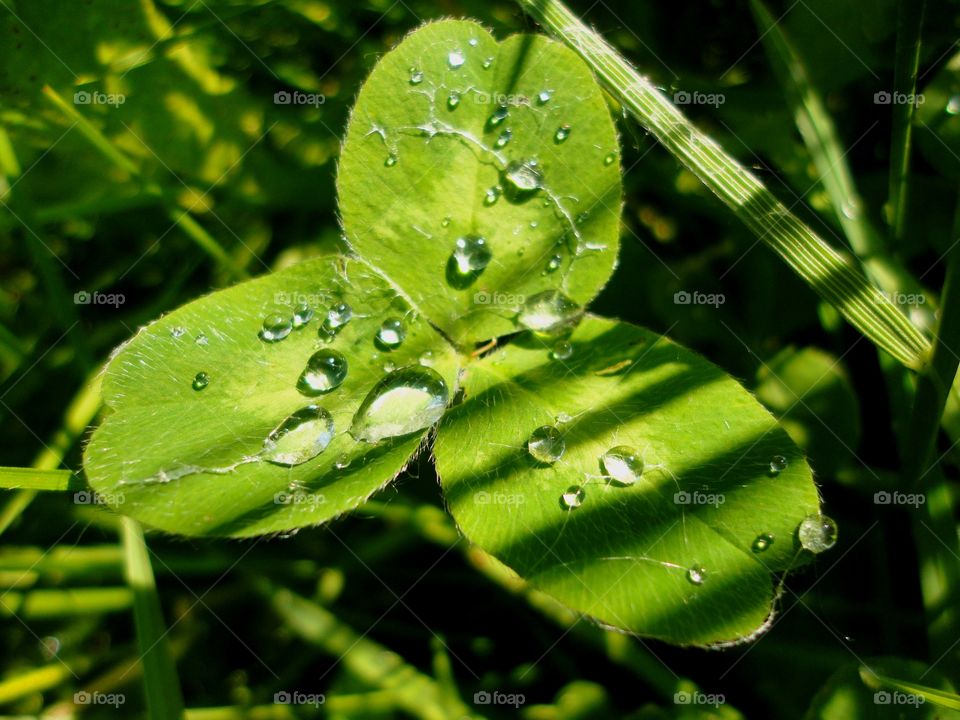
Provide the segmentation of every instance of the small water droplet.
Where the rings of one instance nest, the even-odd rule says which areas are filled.
[[[314,309],[304,303],[296,306],[293,312],[292,319],[293,328],[300,328],[306,325],[314,316]]]
[[[411,66],[409,81],[411,85],[417,85],[423,82],[424,78],[424,73],[421,71]]]
[[[500,196],[502,192],[500,186],[495,186],[488,189],[485,194],[484,199],[484,205],[490,206],[496,203]]]
[[[457,107],[460,103],[461,97],[459,93],[455,91],[451,91],[448,96],[447,101],[447,107],[452,110]]]
[[[488,69],[492,66],[494,59],[493,57],[487,57],[482,63],[483,70],[484,69]]]
[[[201,346],[207,346],[209,343],[209,339],[205,334],[201,332],[196,336],[195,341],[196,345]]]
[[[442,227],[446,228],[447,227],[451,224],[451,218],[448,216],[443,218],[441,222]]]
[[[462,275],[478,273],[485,269],[492,258],[492,254],[483,237],[475,235],[467,235],[456,240],[454,249],[451,258],[458,272]]]
[[[537,97],[538,103],[542,105],[547,103],[551,99],[553,94],[553,90],[546,89],[539,92]]]
[[[519,201],[530,197],[542,187],[543,176],[535,160],[512,161],[503,172],[503,183],[508,193],[510,199]]]
[[[693,565],[687,571],[686,576],[689,582],[695,585],[702,585],[706,576],[706,569],[701,565]]]
[[[545,274],[553,273],[561,267],[562,261],[562,257],[558,254],[554,254],[549,258],[545,267]]]
[[[612,151],[606,155],[603,160],[603,164],[606,166],[612,165],[616,159],[616,152]]]
[[[512,131],[508,128],[502,131],[496,140],[494,144],[497,149],[502,148],[508,144],[512,138]]]
[[[279,314],[271,314],[264,318],[259,336],[264,342],[277,342],[284,339],[290,334],[293,326],[291,320],[283,315]]]
[[[604,472],[611,478],[621,485],[627,486],[636,484],[642,477],[644,470],[644,462],[639,452],[630,446],[621,445],[609,449],[602,455],[601,460]]]
[[[585,491],[583,487],[579,486],[571,486],[562,494],[560,499],[562,507],[567,510],[573,510],[581,507],[585,499]]]
[[[769,533],[762,533],[754,539],[751,547],[754,552],[764,552],[773,544],[775,537]]]
[[[332,306],[328,311],[324,323],[333,329],[338,329],[346,325],[353,318],[353,311],[351,306],[343,301]]]
[[[334,464],[335,468],[339,469],[343,469],[349,466],[351,462],[350,456],[345,453],[339,456],[336,460]]]
[[[434,363],[434,355],[432,351],[426,349],[420,356],[418,360],[419,364],[426,366],[432,366]]]
[[[948,114],[955,115],[960,114],[960,94],[955,94],[949,99],[945,109]]]
[[[177,339],[181,337],[186,333],[186,329],[180,326],[177,326],[170,329],[170,335],[172,338]]]
[[[558,360],[566,360],[572,357],[574,350],[573,345],[567,341],[559,341],[552,347],[550,354],[551,358]]]
[[[331,391],[340,386],[346,378],[348,373],[348,362],[342,354],[332,349],[323,349],[314,353],[308,360],[306,367],[298,379],[297,388],[302,394],[309,396],[320,395]]]
[[[487,123],[488,127],[493,128],[498,126],[508,117],[509,111],[507,105],[501,105],[489,116]]]
[[[529,297],[517,318],[517,322],[522,326],[537,333],[546,334],[551,334],[574,325],[579,320],[582,308],[558,290],[548,290]]]
[[[299,465],[312,459],[325,450],[334,436],[334,424],[332,416],[322,407],[315,405],[309,405],[291,414],[269,433],[263,444],[262,458],[272,463],[289,466]]]
[[[402,320],[398,318],[387,318],[381,325],[377,332],[376,338],[379,344],[387,348],[392,349],[397,347],[402,343],[406,336],[406,332],[404,328]]]
[[[476,47],[478,43],[478,39],[476,38],[470,38],[468,42],[468,44],[472,47]]]
[[[465,63],[465,56],[461,50],[453,50],[448,55],[448,63],[451,68],[454,69],[460,68]]]
[[[385,160],[383,164],[387,167],[392,167],[396,165],[398,161],[397,155],[393,153],[389,153]]]
[[[532,432],[527,442],[527,449],[530,455],[537,461],[541,463],[552,464],[560,460],[565,452],[566,444],[561,433],[555,426],[541,426]]]
[[[565,141],[570,135],[571,127],[569,124],[562,124],[556,131],[554,137],[555,142],[559,144]]]
[[[202,390],[208,386],[209,382],[209,377],[208,373],[201,371],[196,374],[192,382],[192,388],[196,391]]]
[[[788,462],[785,456],[781,455],[774,455],[771,459],[769,466],[770,474],[777,475],[788,468]]]
[[[824,515],[813,514],[806,517],[800,524],[798,530],[798,539],[803,548],[814,553],[820,553],[830,549],[836,544],[838,531],[835,521]]]
[[[385,438],[405,435],[422,430],[432,425],[442,417],[449,399],[447,386],[442,377],[432,368],[417,365],[401,368],[385,375],[369,392],[354,417],[350,433],[357,440],[374,444]]]
[[[392,361],[387,361],[383,364],[382,368],[386,373],[393,372],[396,368],[396,364]]]

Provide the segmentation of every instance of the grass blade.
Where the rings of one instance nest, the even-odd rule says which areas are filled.
[[[869,339],[908,367],[919,368],[926,363],[930,344],[920,331],[864,275],[857,266],[830,246],[785,207],[761,182],[714,141],[699,131],[662,93],[643,77],[608,43],[585,25],[559,0],[517,0],[519,5],[544,27],[572,47],[591,67],[600,81],[649,132],[689,169],[754,233],[775,252],[819,295],[832,304]]]
[[[79,489],[84,486],[81,480],[74,475],[71,470],[43,470],[32,468],[0,467],[0,489],[24,489],[44,491],[62,491]]]

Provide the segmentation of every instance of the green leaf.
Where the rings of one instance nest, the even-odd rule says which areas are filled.
[[[591,301],[609,277],[616,262],[621,191],[616,132],[601,93],[584,63],[571,50],[542,36],[516,35],[499,44],[488,31],[472,21],[441,21],[418,29],[378,63],[360,94],[351,119],[341,159],[338,182],[341,210],[349,243],[369,262],[377,267],[411,298],[413,305],[459,344],[483,340],[516,330],[515,316],[525,298],[546,290],[559,289],[579,304]],[[482,272],[459,274],[451,258],[458,237],[482,236],[493,257]],[[523,163],[536,159],[542,188],[536,192],[511,192],[511,163]],[[486,192],[501,186],[503,193],[490,205]],[[559,256],[559,267],[552,274],[545,271],[552,257]],[[508,131],[509,142],[497,147]]]
[[[706,645],[745,639],[766,626],[774,593],[771,572],[787,570],[797,558],[796,529],[805,517],[818,512],[818,495],[803,455],[763,407],[735,381],[701,357],[649,331],[620,322],[588,316],[571,336],[572,356],[555,360],[539,340],[531,337],[500,350],[469,366],[464,378],[465,401],[451,410],[440,426],[436,446],[437,467],[451,511],[465,535],[538,588],[601,623],[680,644]],[[637,483],[623,487],[611,482],[601,456],[614,446],[633,446],[647,468]],[[539,426],[556,426],[564,436],[566,453],[552,466],[536,462],[527,451],[527,440]],[[565,510],[562,495],[579,486],[585,491],[581,507]],[[773,543],[759,553],[754,542],[763,534],[773,535]],[[774,474],[770,461],[782,455],[787,468]],[[687,577],[690,568],[703,568],[700,585]]]
[[[109,365],[103,381],[104,402],[112,411],[86,448],[84,465],[91,485],[106,502],[147,525],[182,534],[246,536],[296,528],[325,521],[355,507],[394,477],[405,465],[422,440],[423,431],[388,439],[375,445],[356,441],[347,433],[364,397],[385,374],[385,364],[439,373],[452,397],[459,362],[451,347],[376,275],[357,261],[328,257],[306,262],[201,298],[151,324],[120,350]],[[292,467],[268,462],[260,457],[267,435],[293,413],[309,405],[321,405],[332,417],[335,434],[328,447],[312,459]],[[333,348],[346,358],[349,370],[342,385],[326,395],[306,398],[296,387],[309,357],[321,347]],[[265,316],[277,311],[288,318],[299,302],[307,302],[317,315],[280,342],[267,343],[258,337]],[[318,339],[319,322],[331,304],[342,301],[352,306],[354,315],[330,344]],[[374,340],[384,318],[402,318],[407,338],[395,350],[386,350]],[[201,391],[192,388],[198,372],[207,373],[209,383]],[[432,370],[417,361],[426,352],[432,353]]]

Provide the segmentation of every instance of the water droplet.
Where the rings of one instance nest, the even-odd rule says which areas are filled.
[[[527,448],[530,455],[537,461],[541,463],[552,464],[560,460],[565,452],[566,446],[565,441],[559,430],[552,426],[542,426],[533,431],[527,442]]]
[[[769,470],[771,474],[776,475],[787,469],[788,463],[787,459],[782,455],[774,455],[771,459],[769,466]]]
[[[754,539],[751,547],[754,552],[764,552],[774,543],[774,535],[767,533],[762,533]]]
[[[454,69],[460,68],[465,62],[465,57],[462,51],[458,50],[453,50],[448,55],[448,63],[451,68]]]
[[[633,448],[629,446],[617,446],[608,450],[602,455],[601,461],[605,474],[620,484],[626,486],[633,485],[641,479],[644,471],[644,462],[640,454]]]
[[[497,127],[508,117],[509,111],[507,105],[500,105],[491,115],[488,119],[487,124],[489,128]]]
[[[371,389],[355,415],[350,432],[355,439],[374,444],[385,438],[410,434],[431,426],[442,417],[449,399],[447,386],[442,377],[431,368],[416,365],[398,369],[386,375]]]
[[[540,91],[537,97],[538,103],[542,105],[547,103],[551,99],[553,94],[553,90],[549,90],[545,89],[545,90]]]
[[[416,68],[410,67],[410,76],[409,81],[411,85],[417,85],[423,82],[424,78],[424,73]]]
[[[449,226],[451,223],[451,218],[448,216],[443,218],[441,222],[441,226],[445,228]]]
[[[484,205],[490,206],[496,203],[500,196],[501,190],[499,186],[495,186],[488,189],[485,194],[484,199]]]
[[[428,350],[423,352],[420,356],[418,360],[419,364],[426,366],[432,366],[434,362],[434,355],[432,351]]]
[[[551,350],[550,355],[553,359],[560,360],[564,360],[568,359],[573,355],[574,349],[572,344],[567,341],[560,341],[555,344]]]
[[[448,108],[452,110],[457,107],[460,103],[461,97],[459,93],[455,91],[449,93],[447,100],[447,104]]]
[[[554,272],[560,268],[562,263],[562,257],[558,254],[553,254],[549,259],[546,265],[545,269],[545,273],[549,274]]]
[[[389,153],[385,160],[383,164],[387,167],[392,167],[396,165],[398,161],[397,155],[393,153]]]
[[[475,235],[467,235],[456,240],[454,250],[451,258],[458,272],[462,275],[466,275],[480,272],[487,267],[492,258],[492,254],[483,237]]]
[[[338,329],[347,324],[353,318],[353,311],[350,305],[344,302],[340,302],[332,306],[328,311],[324,322],[330,329]]]
[[[844,202],[841,207],[841,212],[847,219],[854,220],[858,219],[861,215],[862,210],[859,201],[854,198]]]
[[[473,38],[469,39],[468,44],[472,47],[476,47],[478,43],[478,42],[477,38]]]
[[[603,164],[606,166],[613,164],[616,159],[616,152],[612,151],[606,155],[603,160]]]
[[[693,565],[687,571],[686,576],[689,582],[695,585],[700,585],[704,582],[706,574],[705,568],[701,565]]]
[[[207,346],[209,343],[209,339],[205,334],[201,332],[196,336],[195,341],[196,345],[201,346]]]
[[[314,316],[314,310],[309,305],[305,304],[300,304],[293,310],[292,323],[294,328],[300,328],[307,324]]]
[[[348,371],[348,364],[346,358],[340,353],[331,349],[322,349],[311,355],[304,370],[298,379],[297,388],[303,395],[314,396],[329,392],[340,386],[346,378]]]
[[[579,320],[581,313],[581,308],[573,301],[557,290],[547,290],[529,298],[517,318],[518,323],[524,327],[537,333],[550,334],[574,325]]]
[[[483,70],[484,69],[488,69],[492,66],[494,59],[493,57],[487,57],[482,63]]]
[[[570,135],[571,127],[569,124],[562,124],[556,131],[554,137],[555,142],[559,144],[565,141]]]
[[[398,318],[387,318],[381,325],[377,332],[376,338],[379,344],[390,349],[398,347],[406,337],[406,332],[404,328],[402,320]]]
[[[202,390],[208,386],[209,382],[209,375],[205,372],[201,371],[196,374],[192,382],[192,388],[196,391]]]
[[[583,487],[579,486],[571,486],[561,496],[561,506],[567,510],[573,510],[581,507],[585,499],[585,491]]]
[[[170,335],[172,338],[177,339],[181,337],[186,333],[186,329],[180,326],[177,326],[170,329]]]
[[[823,552],[833,547],[837,540],[838,529],[836,523],[831,518],[822,515],[808,515],[800,524],[798,530],[798,538],[802,547],[810,552],[817,553]]]
[[[298,465],[311,460],[325,450],[334,436],[334,422],[330,414],[322,407],[315,405],[309,405],[291,414],[272,430],[264,441],[262,455],[263,459],[276,464],[289,466]]]
[[[386,361],[382,367],[384,371],[388,373],[393,372],[396,368],[396,364],[391,361]]]
[[[527,160],[523,161],[514,161],[509,164],[503,173],[503,182],[511,199],[520,200],[527,198],[539,190],[542,186],[543,176],[535,160]]]
[[[344,469],[350,465],[351,461],[350,457],[345,453],[339,456],[336,460],[334,464],[335,468],[340,469]]]
[[[259,334],[261,340],[268,342],[277,342],[287,337],[290,333],[293,326],[290,319],[280,314],[270,314],[263,321],[262,328]]]
[[[955,115],[960,114],[960,94],[954,94],[949,100],[946,106],[946,111],[948,114]]]
[[[512,131],[508,128],[502,131],[496,140],[494,144],[497,149],[502,148],[508,144],[512,138]]]

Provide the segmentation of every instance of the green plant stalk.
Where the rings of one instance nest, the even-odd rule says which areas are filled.
[[[27,671],[21,674],[14,675],[0,682],[0,704],[5,704],[36,693],[41,693],[56,687],[70,678],[75,670],[62,662],[52,664]]]
[[[960,695],[908,681],[901,680],[876,673],[866,666],[861,666],[859,673],[862,680],[867,686],[873,689],[889,688],[898,690],[902,692],[920,696],[933,705],[951,710],[960,710]]]
[[[22,620],[59,618],[115,612],[128,609],[132,605],[133,597],[129,589],[124,587],[108,587],[104,588],[44,589],[32,590],[25,592],[7,591],[0,593],[0,617],[9,617],[16,616]]]
[[[26,489],[42,491],[65,491],[83,488],[84,484],[69,470],[41,470],[34,468],[0,467],[0,489]]]
[[[587,62],[603,86],[673,155],[690,170],[755,234],[775,252],[819,295],[832,304],[869,339],[909,367],[918,369],[926,363],[930,345],[921,332],[869,281],[855,264],[832,248],[790,211],[754,176],[714,141],[702,133],[658,90],[596,33],[591,30],[559,0],[517,0],[519,6],[549,31],[565,42]]]
[[[956,602],[960,588],[960,548],[953,512],[952,494],[935,461],[931,462],[945,405],[960,362],[954,350],[960,348],[960,249],[956,244],[950,253],[942,298],[941,315],[934,343],[931,363],[918,378],[911,417],[903,447],[903,484],[909,491],[924,493],[927,501],[911,515],[919,562],[921,587],[927,619],[927,632],[931,651],[936,658],[951,649],[960,659],[960,649],[954,644],[960,635],[960,614]],[[952,237],[960,235],[960,204]],[[956,661],[949,666],[960,667]]]
[[[127,582],[133,593],[134,615],[137,639],[143,668],[149,720],[180,720],[184,715],[183,699],[176,668],[166,636],[168,632],[165,625],[149,557],[149,553],[141,527],[131,518],[123,517],[121,523],[125,560],[125,573]]]
[[[892,104],[893,118],[890,159],[889,198],[888,203],[891,237],[896,241],[900,241],[904,235],[909,193],[909,171],[912,141],[912,126],[916,108],[915,102],[905,102]],[[899,0],[897,44],[896,48],[894,88],[900,97],[910,97],[916,94],[920,55],[922,24],[927,0]]]

